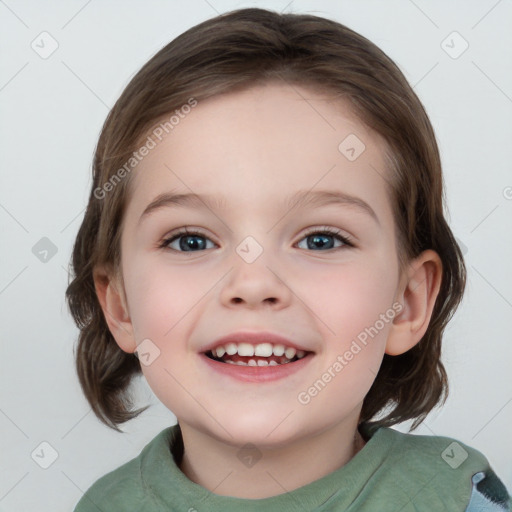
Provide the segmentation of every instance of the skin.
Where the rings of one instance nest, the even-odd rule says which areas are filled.
[[[419,342],[427,327],[440,284],[441,263],[437,254],[427,250],[400,272],[392,208],[383,177],[392,179],[384,164],[385,142],[353,116],[347,103],[303,87],[272,83],[235,93],[214,97],[199,103],[137,167],[131,183],[133,194],[124,218],[121,244],[123,285],[102,268],[96,269],[96,289],[112,334],[123,351],[134,352],[143,339],[150,339],[161,353],[149,366],[140,365],[155,395],[179,418],[186,450],[180,467],[188,478],[217,494],[256,499],[277,495],[315,481],[347,463],[364,444],[354,445],[361,407],[379,369],[384,353],[397,356]],[[243,383],[210,371],[197,353],[218,336],[246,330],[268,330],[286,336],[314,352],[314,357],[301,371],[275,383]],[[298,401],[299,392],[307,390],[350,346],[353,340],[398,301],[403,309],[306,405]],[[298,190],[331,190],[353,195],[368,203],[379,221],[362,208],[349,204],[290,209],[284,202]],[[159,194],[168,191],[222,196],[226,202],[222,209],[161,207],[139,221],[144,208]],[[207,248],[179,253],[179,239],[162,249],[158,243],[183,226],[203,231],[206,238],[191,237]],[[307,248],[306,227],[321,233],[323,227],[338,229],[352,240],[353,247],[328,236],[329,249]],[[349,161],[337,148],[349,134],[355,134],[367,148],[355,161]],[[248,264],[235,250],[247,236],[252,236],[264,250],[254,262]],[[236,455],[244,444],[253,443],[262,457],[253,467],[246,467]]]

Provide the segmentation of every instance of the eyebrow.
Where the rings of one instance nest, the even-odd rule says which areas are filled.
[[[285,204],[288,212],[294,210],[302,208],[327,206],[335,204],[337,205],[352,206],[369,215],[374,219],[377,224],[381,224],[375,212],[370,205],[360,198],[342,192],[325,190],[316,191],[302,190],[289,197]],[[147,206],[139,218],[139,224],[152,213],[162,208],[174,208],[178,207],[187,208],[193,208],[213,210],[223,210],[226,206],[225,198],[208,195],[201,195],[194,193],[178,193],[166,192],[159,195],[152,201]]]

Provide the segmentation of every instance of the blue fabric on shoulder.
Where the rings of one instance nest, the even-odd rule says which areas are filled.
[[[504,485],[492,470],[489,470],[476,473],[472,476],[472,491],[470,501],[465,512],[509,512],[510,508],[510,498]]]

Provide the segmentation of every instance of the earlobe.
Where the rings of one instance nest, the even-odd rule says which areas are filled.
[[[414,260],[409,265],[400,287],[401,294],[398,300],[403,307],[399,314],[395,317],[387,340],[385,353],[391,355],[398,355],[406,352],[418,343],[424,335],[430,322],[434,306],[440,289],[442,276],[442,263],[438,254],[432,250],[427,250],[422,253]]]
[[[94,270],[94,281],[96,293],[109,329],[116,342],[122,350],[129,353],[133,353],[136,349],[136,345],[133,333],[133,328],[126,302],[119,280],[114,277],[112,273],[107,271],[103,268],[99,268]]]

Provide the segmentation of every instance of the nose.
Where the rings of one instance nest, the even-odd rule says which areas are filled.
[[[222,304],[228,307],[243,306],[254,309],[271,306],[275,309],[281,309],[288,306],[293,295],[287,282],[287,276],[279,269],[273,268],[268,265],[269,261],[262,256],[250,264],[240,258],[235,263],[224,284],[220,297]]]

